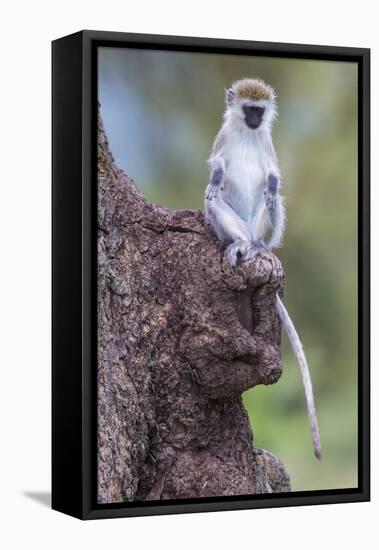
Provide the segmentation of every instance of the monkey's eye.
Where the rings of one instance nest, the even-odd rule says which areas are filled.
[[[254,116],[254,115],[259,117],[260,119],[263,116],[265,109],[264,107],[252,106],[245,106],[247,105],[243,106],[243,110],[246,116],[247,115]]]

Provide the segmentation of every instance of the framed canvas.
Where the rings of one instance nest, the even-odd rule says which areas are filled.
[[[84,31],[53,41],[53,273],[52,508],[82,519],[364,501],[370,500],[369,413],[369,289],[370,53],[368,49]]]

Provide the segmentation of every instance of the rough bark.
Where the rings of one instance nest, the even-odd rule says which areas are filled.
[[[248,494],[290,491],[289,479],[283,464],[271,454],[253,447],[253,437],[241,397],[242,392],[259,384],[274,384],[281,375],[281,328],[275,306],[275,294],[283,288],[283,271],[277,258],[269,252],[238,268],[230,268],[201,211],[183,210],[174,211],[146,201],[129,177],[115,166],[100,118],[98,136],[98,499],[100,503]]]

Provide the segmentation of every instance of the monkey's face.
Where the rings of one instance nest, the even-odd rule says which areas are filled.
[[[247,105],[242,105],[242,110],[244,115],[244,119],[247,126],[253,130],[255,130],[261,126],[265,111],[265,106]]]
[[[236,123],[240,127],[241,125],[251,131],[270,130],[273,121],[276,115],[275,102],[268,100],[252,100],[235,97],[232,104],[228,106],[227,114],[228,118]]]
[[[237,126],[247,128],[254,131],[260,129],[270,131],[272,123],[276,115],[276,108],[275,93],[273,88],[259,79],[250,79],[248,78],[237,81],[226,92],[226,101],[227,107],[226,116],[229,120],[234,121]]]

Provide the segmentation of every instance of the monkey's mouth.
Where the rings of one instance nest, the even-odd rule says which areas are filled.
[[[262,119],[253,118],[247,117],[245,117],[245,121],[248,127],[252,129],[252,130],[256,130],[261,125],[262,121]]]

